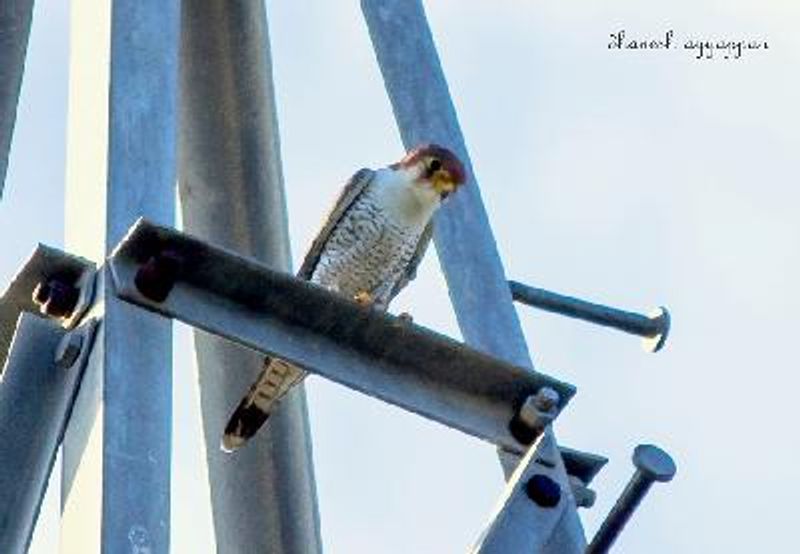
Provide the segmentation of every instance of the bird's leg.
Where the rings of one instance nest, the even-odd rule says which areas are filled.
[[[374,300],[372,295],[366,291],[359,291],[353,296],[353,300],[359,305],[367,307],[372,305]]]

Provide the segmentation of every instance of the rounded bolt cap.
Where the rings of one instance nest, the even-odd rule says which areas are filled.
[[[676,466],[672,458],[664,450],[652,445],[640,445],[635,448],[632,458],[635,467],[647,477],[660,482],[668,482],[673,478],[677,470]]]
[[[80,355],[84,340],[82,334],[75,332],[69,332],[62,338],[57,347],[55,355],[55,364],[60,369],[67,369],[73,366]]]
[[[642,339],[642,346],[645,351],[653,353],[658,352],[665,345],[669,333],[671,322],[671,317],[669,312],[666,307],[662,306],[651,311],[648,315],[651,320],[658,323],[660,332],[652,337],[646,337]]]
[[[545,474],[534,474],[528,481],[525,486],[526,493],[530,499],[538,505],[544,508],[551,508],[556,506],[559,502],[561,498],[561,490],[559,484]]]

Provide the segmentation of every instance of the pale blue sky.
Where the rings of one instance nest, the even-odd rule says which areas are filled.
[[[794,348],[800,302],[794,284],[800,280],[797,152],[800,145],[799,4],[787,1],[705,0],[576,2],[441,0],[427,2],[428,14],[509,278],[643,312],[660,303],[672,309],[674,326],[667,348],[656,356],[642,352],[635,338],[523,308],[519,310],[537,368],[576,385],[579,392],[555,428],[561,444],[604,454],[612,460],[594,483],[599,496],[595,508],[580,513],[591,537],[631,473],[630,454],[636,443],[656,442],[672,453],[680,469],[674,482],[654,489],[619,540],[617,553],[787,552],[795,542],[796,461],[800,455],[795,394],[800,381]],[[330,553],[464,553],[478,535],[503,487],[493,447],[315,378],[309,381],[310,410],[325,548]],[[340,185],[358,167],[393,162],[403,152],[357,2],[269,2],[293,255],[299,260]],[[61,245],[68,47],[66,2],[38,2],[5,195],[0,205],[0,282],[5,283],[38,241]],[[204,477],[189,333],[179,326],[175,374],[175,441],[173,485],[173,552],[214,553]],[[647,38],[673,28],[677,39],[768,39],[770,50],[745,53],[741,60],[694,60],[686,51],[624,52],[607,50],[608,34],[620,30]],[[434,254],[429,256],[418,280],[398,301],[394,309],[411,311],[419,323],[458,337]],[[49,505],[33,553],[52,553],[57,543],[56,509]]]

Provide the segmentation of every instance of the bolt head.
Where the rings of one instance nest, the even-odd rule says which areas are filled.
[[[175,284],[177,278],[182,269],[183,261],[179,254],[168,250],[151,257],[145,264],[140,267],[135,276],[135,284],[140,293],[150,300],[157,302],[165,301]]]
[[[677,469],[673,459],[663,450],[655,446],[646,444],[637,446],[634,451],[632,459],[635,466],[641,473],[650,479],[661,482],[669,482],[674,476]]]
[[[57,347],[55,355],[55,364],[60,369],[67,369],[73,366],[79,357],[82,349],[84,340],[82,334],[74,331],[68,333],[62,338]]]
[[[525,490],[528,497],[538,505],[544,508],[551,508],[557,506],[561,498],[561,488],[553,479],[546,475],[542,474],[534,474],[528,481],[525,486]]]
[[[670,314],[666,307],[662,306],[651,311],[648,315],[650,319],[658,323],[660,332],[654,336],[650,337],[646,337],[642,339],[642,346],[645,351],[654,353],[659,351],[665,344],[669,333],[671,322]]]
[[[33,291],[32,296],[34,303],[40,306],[47,302],[51,292],[48,282],[40,281],[36,286]]]
[[[35,288],[32,295],[33,300],[39,307],[41,313],[50,317],[59,318],[66,318],[71,314],[77,303],[80,293],[79,289],[69,284],[63,282],[57,279],[52,279],[46,282],[40,282]]]

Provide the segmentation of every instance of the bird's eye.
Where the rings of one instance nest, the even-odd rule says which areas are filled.
[[[442,165],[441,161],[437,159],[434,159],[430,162],[429,167],[430,171],[435,172],[441,169]]]

